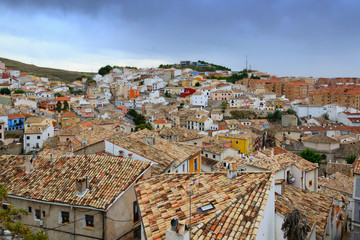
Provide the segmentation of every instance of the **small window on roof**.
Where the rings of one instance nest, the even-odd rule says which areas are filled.
[[[215,208],[213,204],[211,203],[206,205],[205,205],[199,208],[198,210],[201,212],[203,212],[214,209]]]

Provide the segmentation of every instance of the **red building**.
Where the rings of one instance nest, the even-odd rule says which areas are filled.
[[[180,93],[180,97],[183,98],[184,98],[193,94],[197,91],[191,88],[184,88],[183,92]]]

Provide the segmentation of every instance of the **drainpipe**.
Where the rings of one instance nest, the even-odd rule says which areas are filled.
[[[73,207],[71,207],[73,211],[73,239],[75,240],[75,208]]]
[[[103,225],[102,238],[104,240],[105,238],[105,222],[106,214],[105,216],[106,212],[102,212],[103,221]]]

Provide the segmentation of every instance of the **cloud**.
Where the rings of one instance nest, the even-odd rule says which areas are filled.
[[[68,61],[75,63],[86,57],[92,56],[94,63],[93,67],[100,65],[105,61],[115,65],[116,60],[131,63],[138,66],[148,63],[154,65],[161,62],[170,63],[184,59],[195,60],[202,59],[237,69],[243,69],[245,56],[248,55],[253,66],[261,70],[283,75],[310,75],[325,76],[342,74],[347,75],[357,74],[355,62],[359,60],[357,47],[360,35],[357,29],[360,17],[357,13],[360,5],[357,1],[313,0],[296,1],[278,0],[231,0],[227,1],[211,0],[194,1],[156,0],[152,1],[134,0],[117,1],[113,0],[98,1],[88,0],[64,0],[60,1],[52,0],[3,0],[0,4],[1,9],[7,9],[0,17],[0,21],[8,23],[2,27],[3,40],[15,38],[19,41],[28,41],[28,45],[12,44],[10,49],[0,45],[0,53],[8,52],[8,56],[20,56],[13,53],[21,51],[24,56],[37,60],[52,59],[61,66]],[[31,48],[26,50],[24,45]],[[86,65],[79,64],[86,69]]]

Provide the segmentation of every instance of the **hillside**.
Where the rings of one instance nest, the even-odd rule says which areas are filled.
[[[231,69],[223,66],[212,63],[209,63],[204,61],[198,60],[198,62],[196,63],[203,64],[202,66],[194,65],[189,65],[171,64],[161,64],[160,63],[159,68],[174,68],[179,69],[190,68],[196,71],[202,72],[209,71],[214,71],[218,70],[225,71],[231,71]]]
[[[76,78],[83,76],[92,76],[94,73],[83,72],[69,71],[58,69],[42,67],[39,67],[35,65],[22,63],[22,62],[17,61],[0,57],[0,61],[4,63],[5,63],[6,67],[21,71],[22,72],[26,72],[31,75],[34,75],[43,77],[47,77],[53,80],[58,81],[56,80],[61,80],[65,82],[71,82],[76,80]]]

